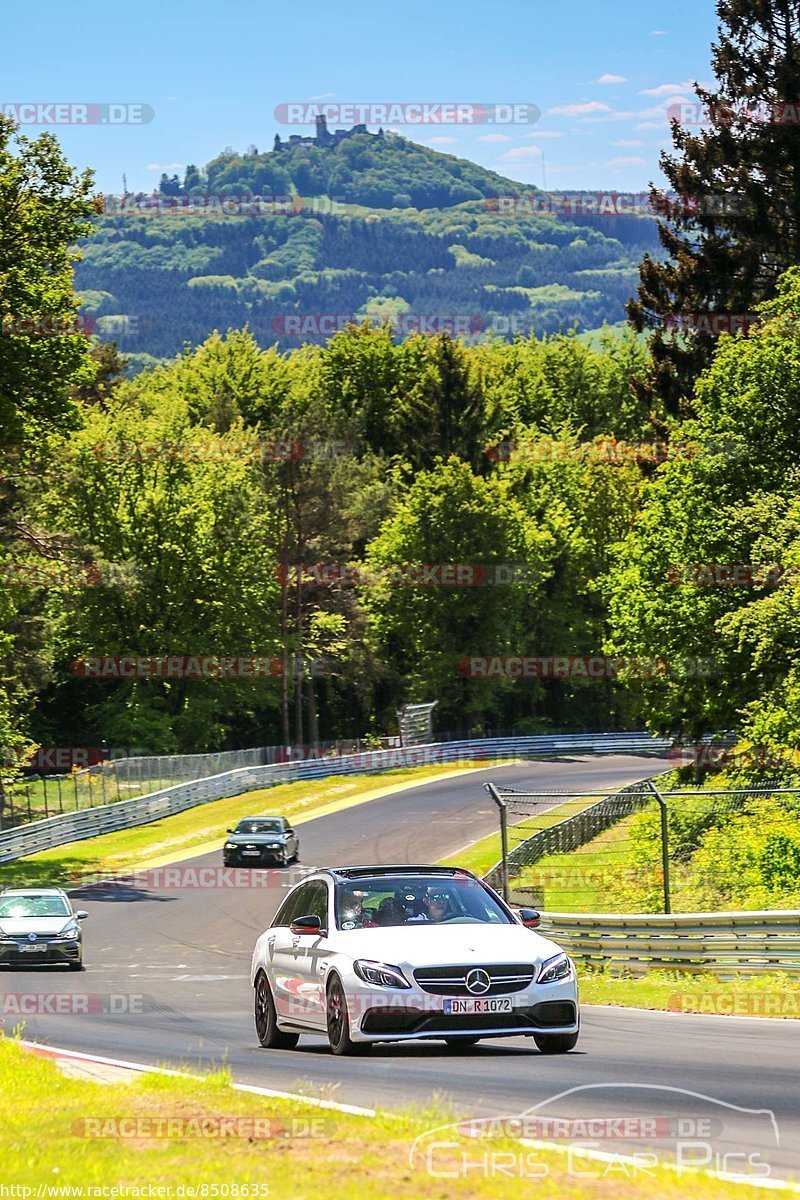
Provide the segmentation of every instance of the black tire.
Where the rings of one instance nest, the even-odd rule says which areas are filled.
[[[75,962],[71,962],[68,964],[71,971],[83,971],[83,965],[82,960]]]
[[[263,972],[259,972],[255,982],[254,993],[254,1011],[256,1031],[262,1047],[273,1049],[294,1049],[299,1041],[299,1034],[282,1032],[278,1027],[276,1012],[272,995],[266,976]]]
[[[461,1036],[452,1036],[445,1038],[445,1042],[448,1049],[455,1050],[470,1048],[477,1044],[481,1040],[479,1037]]]
[[[534,1040],[539,1051],[543,1054],[562,1054],[573,1050],[580,1034],[576,1033],[564,1034],[534,1035]]]
[[[367,1053],[371,1048],[370,1043],[354,1043],[350,1036],[350,1026],[344,989],[338,975],[333,974],[329,980],[326,991],[326,1011],[327,1029],[331,1052],[337,1056],[347,1056]]]

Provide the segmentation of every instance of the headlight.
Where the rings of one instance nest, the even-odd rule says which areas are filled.
[[[543,962],[536,983],[549,983],[568,978],[572,975],[572,963],[566,954],[560,953]]]
[[[407,989],[411,987],[398,966],[365,960],[354,960],[354,970],[357,976],[364,981],[377,986],[395,988]]]
[[[227,842],[224,847],[224,849],[229,850],[235,850],[237,847],[235,843]]]
[[[73,923],[64,928],[57,936],[64,939],[72,939],[80,936],[80,928],[77,923]]]

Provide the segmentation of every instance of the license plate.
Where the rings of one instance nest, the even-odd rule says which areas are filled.
[[[510,997],[487,997],[481,998],[445,999],[444,1004],[444,1013],[449,1015],[470,1014],[485,1014],[504,1013],[512,1011],[512,1001]]]
[[[258,850],[245,850],[241,852],[243,856],[259,856],[261,852]]]
[[[22,953],[29,953],[46,952],[48,947],[44,944],[39,944],[35,945],[20,945],[18,950]]]

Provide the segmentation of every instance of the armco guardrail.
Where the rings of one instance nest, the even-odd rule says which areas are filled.
[[[542,913],[541,932],[554,940],[581,963],[608,967],[617,965],[633,973],[644,973],[652,969],[707,971],[719,976],[781,971],[800,975],[800,910],[656,915],[582,914]]]
[[[618,821],[642,808],[654,799],[653,793],[643,789],[642,783],[630,785],[547,828],[538,831],[512,849],[508,856],[508,874],[510,880],[524,868],[532,866],[543,857],[550,854],[571,852],[586,843]],[[494,866],[484,878],[491,887],[502,887],[502,862]]]
[[[0,862],[12,861],[39,851],[121,829],[140,825],[208,802],[280,783],[343,774],[378,772],[410,766],[573,753],[667,752],[672,743],[666,739],[656,739],[645,733],[554,735],[468,740],[320,758],[306,758],[287,763],[242,768],[114,803],[58,816],[0,832]]]

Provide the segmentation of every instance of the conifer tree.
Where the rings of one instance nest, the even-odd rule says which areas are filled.
[[[718,87],[712,92],[697,86],[698,103],[670,110],[675,153],[662,153],[661,164],[671,192],[652,187],[652,202],[660,216],[659,237],[668,258],[660,263],[646,254],[641,264],[638,297],[628,303],[628,317],[636,330],[651,330],[649,342],[653,361],[647,388],[674,414],[686,408],[694,380],[707,363],[719,333],[733,327],[761,301],[772,296],[777,277],[792,264],[800,263],[800,5],[797,0],[718,0],[717,9],[720,25],[711,60]]]

